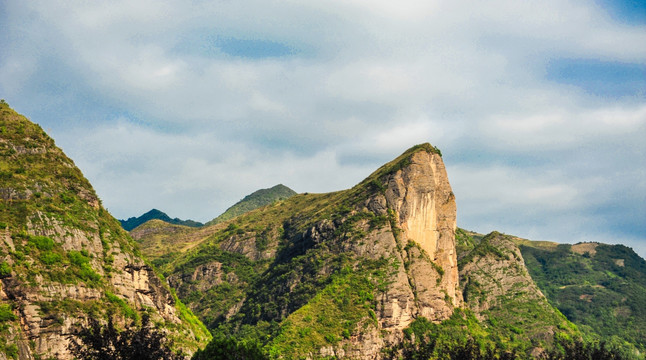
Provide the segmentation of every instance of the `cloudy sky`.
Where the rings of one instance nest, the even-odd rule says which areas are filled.
[[[374,0],[282,1],[15,1],[0,1],[0,97],[46,130],[91,180],[106,207],[118,218],[137,216],[155,207],[174,217],[208,221],[252,191],[282,183],[299,192],[325,192],[349,188],[415,143],[429,142],[441,148],[458,203],[458,225],[479,232],[499,231],[537,240],[623,242],[646,256],[646,5],[640,0],[435,1],[431,0],[380,1]]]

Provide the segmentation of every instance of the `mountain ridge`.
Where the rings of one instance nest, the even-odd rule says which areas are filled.
[[[192,227],[200,227],[204,225],[204,224],[190,219],[186,220],[182,220],[178,218],[171,218],[165,213],[157,209],[152,209],[138,217],[131,217],[126,220],[119,220],[122,226],[126,231],[130,231],[150,220],[157,219],[166,222],[170,224],[187,226]]]
[[[452,332],[450,324],[474,324],[479,330],[464,331],[464,336],[476,338],[488,344],[505,343],[526,354],[537,353],[553,344],[555,335],[569,336],[578,334],[578,330],[551,306],[537,287],[531,288],[529,296],[517,290],[517,284],[527,281],[527,271],[515,244],[493,233],[484,243],[471,240],[473,246],[457,246],[455,197],[450,187],[439,150],[427,143],[413,147],[378,169],[352,188],[325,194],[303,194],[251,211],[212,228],[212,233],[195,242],[192,249],[155,260],[171,285],[213,332],[260,342],[267,353],[288,358],[329,356],[365,359],[382,357],[389,348],[396,349],[409,328],[426,318],[440,324],[441,331]],[[520,324],[526,314],[538,315],[543,308],[559,320],[551,321],[548,316],[538,317],[533,326],[515,325],[507,327],[504,312],[472,306],[477,313],[461,309],[472,302],[476,281],[486,290],[485,281],[477,279],[475,270],[465,274],[459,267],[470,263],[481,264],[484,260],[498,269],[516,268],[516,279],[500,294],[484,298],[490,303],[502,302],[507,295],[525,299],[519,302],[527,311],[511,318]],[[466,263],[461,263],[457,255],[472,254]],[[460,283],[459,278],[472,278],[470,287]],[[507,253],[502,258],[492,257],[488,251]]]
[[[207,222],[205,225],[214,225],[231,219],[242,214],[260,207],[268,205],[274,202],[287,199],[297,193],[283,184],[279,184],[269,188],[256,190],[239,201],[230,207],[223,213],[217,217]]]
[[[456,354],[477,343],[476,354],[499,348],[498,357],[534,358],[569,341],[606,339],[631,360],[644,350],[643,313],[646,302],[646,262],[627,247],[592,243],[570,245],[533,241],[495,232],[484,235],[457,228],[456,202],[439,149],[427,143],[414,146],[349,189],[325,194],[295,194],[234,216],[218,224],[194,228],[153,219],[131,231],[136,243],[102,205],[90,183],[41,128],[14,112],[3,102],[0,106],[0,342],[0,357],[29,359],[47,356],[69,359],[64,336],[87,323],[88,316],[104,321],[112,314],[119,327],[150,313],[156,326],[166,332],[187,355],[200,348],[211,338],[202,321],[216,337],[195,359],[206,359],[217,348],[242,349],[267,358],[349,358],[358,359],[417,358],[423,354],[436,358]]]
[[[78,328],[86,325],[89,317],[103,321],[111,316],[120,328],[132,320],[139,321],[144,314],[149,314],[152,321],[174,341],[178,349],[190,355],[210,339],[210,335],[194,316],[178,299],[141,256],[134,242],[102,205],[90,183],[74,164],[41,128],[10,108],[5,102],[0,102],[0,228],[0,342],[0,355],[13,358],[27,359],[53,357],[66,360],[72,357],[67,346]]]

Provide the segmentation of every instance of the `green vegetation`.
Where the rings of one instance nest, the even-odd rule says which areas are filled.
[[[292,313],[282,322],[276,335],[266,348],[269,354],[274,357],[299,358],[305,358],[308,353],[329,345],[334,344],[363,332],[369,327],[377,328],[375,311],[376,307],[375,293],[379,286],[385,279],[386,274],[382,271],[390,266],[387,260],[383,259],[376,262],[366,261],[354,270],[347,266],[332,275],[329,284],[319,292],[304,305]]]
[[[206,225],[214,225],[234,218],[255,209],[268,205],[277,201],[284,200],[296,195],[296,192],[281,184],[280,184],[270,188],[258,190],[246,196],[241,200],[229,208],[222,214],[216,218],[206,223]]]
[[[554,345],[543,349],[542,353],[530,354],[509,346],[505,339],[501,339],[496,332],[482,325],[469,310],[456,309],[451,318],[439,324],[435,324],[422,317],[417,318],[404,332],[404,339],[400,344],[385,350],[385,357],[389,359],[422,360],[511,360],[532,359],[555,360],[627,360],[636,358],[633,354],[627,353],[611,344],[600,342],[584,342],[580,340],[560,337],[556,337]]]
[[[224,251],[214,244],[208,244],[197,249],[192,257],[187,257],[177,264],[172,273],[179,277],[193,273],[198,266],[216,262],[221,264],[222,282],[209,289],[203,291],[193,288],[192,283],[181,283],[175,290],[182,298],[184,302],[200,315],[202,321],[209,327],[213,327],[218,321],[222,321],[228,310],[244,298],[246,288],[253,284],[257,278],[257,273],[262,271],[264,263],[253,263],[243,255]],[[230,279],[229,274],[235,277]]]
[[[461,249],[471,249],[459,254],[460,281],[463,288],[463,297],[467,306],[477,311],[484,318],[482,325],[486,330],[495,335],[496,348],[527,355],[535,348],[546,348],[551,347],[554,339],[546,334],[551,334],[568,339],[579,336],[579,330],[571,323],[542,296],[531,282],[520,257],[516,253],[517,249],[513,237],[496,232],[483,236],[463,231],[456,233],[457,242],[470,246],[461,245]]]
[[[0,262],[0,279],[8,277],[11,275],[11,269],[10,265],[6,262],[2,261],[4,262]]]
[[[11,323],[16,321],[18,318],[14,313],[11,305],[6,303],[0,303],[0,353],[4,353],[8,358],[13,359],[18,359],[18,350],[16,345],[10,339],[10,335],[12,335],[10,331]]]
[[[178,218],[171,218],[165,213],[157,209],[153,209],[138,217],[132,217],[125,220],[119,220],[122,226],[126,231],[130,231],[143,224],[151,220],[155,219],[163,221],[170,224],[186,226],[193,227],[200,227],[205,224],[191,220],[182,220]]]
[[[491,244],[490,241],[495,238],[501,236],[501,234],[494,231],[481,239],[478,243],[473,245],[470,251],[464,256],[459,259],[458,263],[458,267],[461,268],[467,263],[472,261],[475,257],[482,257],[491,254],[495,257],[502,260],[509,260],[509,255],[506,250]],[[473,240],[467,240],[466,245],[463,245],[463,249],[467,249],[473,242]],[[464,231],[457,236],[464,237],[465,235]]]
[[[15,251],[11,253],[15,261],[14,270],[20,273],[28,273],[27,279],[31,281],[38,274],[49,280],[65,284],[77,284],[80,280],[90,287],[97,287],[102,286],[103,282],[102,277],[94,270],[90,264],[89,252],[80,252],[72,250],[68,252],[64,251],[62,245],[53,241],[51,238],[43,236],[35,236],[22,233],[12,235]],[[29,261],[30,259],[38,262],[42,266],[35,266]]]
[[[630,348],[634,345],[642,353],[646,352],[646,262],[630,249],[622,245],[584,244],[574,246],[563,244],[552,248],[534,247],[527,244],[520,247],[528,269],[533,279],[553,305],[559,309],[568,319],[577,324],[588,339],[603,339]],[[582,250],[572,251],[575,247]]]
[[[0,350],[11,359],[17,357],[16,339],[26,338],[23,327],[15,316],[24,312],[11,312],[35,304],[43,319],[41,334],[61,335],[61,325],[69,318],[76,319],[91,318],[101,321],[112,312],[123,318],[138,319],[145,313],[151,315],[170,337],[183,339],[175,344],[193,350],[209,341],[210,335],[188,309],[177,311],[183,322],[164,321],[155,308],[135,308],[135,302],[115,295],[119,286],[130,286],[111,279],[125,270],[123,262],[144,263],[136,245],[119,224],[102,206],[90,184],[75,165],[40,127],[15,112],[3,101],[0,107],[0,221],[0,277],[3,291],[7,294],[8,304],[0,303]],[[167,301],[172,306],[170,291],[152,277],[150,284],[154,286],[153,301]],[[46,358],[49,354],[31,354],[36,358]],[[104,293],[105,297],[92,296]],[[34,302],[35,298],[46,300]]]
[[[191,359],[195,360],[232,359],[259,360],[265,360],[269,358],[262,349],[260,344],[256,341],[252,340],[239,340],[233,337],[229,337],[222,335],[217,335],[204,349],[197,352]]]
[[[129,318],[135,321],[139,320],[139,314],[135,310],[130,307],[127,302],[120,297],[115,295],[108,291],[106,291],[105,294],[106,299],[111,303],[116,305],[121,311],[126,318]]]
[[[13,312],[10,305],[8,304],[0,304],[0,323],[8,321],[12,321],[17,319]]]

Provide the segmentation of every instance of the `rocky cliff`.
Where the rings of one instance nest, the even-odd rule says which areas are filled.
[[[458,288],[458,274],[455,244],[456,204],[439,151],[427,143],[410,149],[398,158],[382,167],[353,189],[327,194],[300,194],[242,215],[212,230],[181,230],[191,243],[199,231],[206,236],[198,245],[173,259],[159,257],[158,262],[178,294],[210,328],[246,336],[251,327],[270,352],[287,357],[307,357],[330,356],[372,359],[379,356],[383,347],[399,341],[403,330],[417,317],[423,316],[435,321],[446,320],[463,300]],[[141,244],[151,243],[141,236]]]
[[[465,307],[471,310],[484,325],[486,330],[493,334],[510,348],[535,356],[539,355],[547,348],[552,347],[555,336],[567,336],[578,335],[578,330],[557,310],[551,306],[528,272],[522,254],[515,242],[520,239],[493,231],[475,243],[465,232],[461,232],[461,241],[471,241],[473,246],[470,250],[461,252],[459,261],[460,273],[460,287],[464,297]]]
[[[67,346],[75,328],[86,325],[88,317],[104,319],[112,312],[117,323],[125,324],[126,319],[138,319],[142,311],[149,313],[154,321],[187,353],[193,352],[211,337],[177,300],[149,266],[143,261],[131,239],[118,223],[102,206],[94,190],[75,165],[40,128],[12,110],[4,102],[0,107],[0,262],[0,340],[0,358],[12,357],[22,359],[47,358],[71,359]]]

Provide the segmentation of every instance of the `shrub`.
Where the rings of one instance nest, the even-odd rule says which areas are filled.
[[[38,249],[42,251],[47,251],[52,250],[54,246],[54,242],[51,238],[44,236],[30,236],[28,242],[28,244],[35,246]]]
[[[11,275],[11,268],[8,263],[4,262],[0,262],[0,279],[8,277]]]
[[[17,320],[15,319],[17,318],[14,314],[9,304],[0,304],[0,322]]]
[[[221,359],[226,360],[230,359],[261,360],[265,360],[269,358],[268,356],[264,354],[259,343],[254,341],[242,341],[232,337],[228,337],[221,334],[216,334],[211,342],[202,350],[198,350],[193,357],[192,360],[204,360]]]

